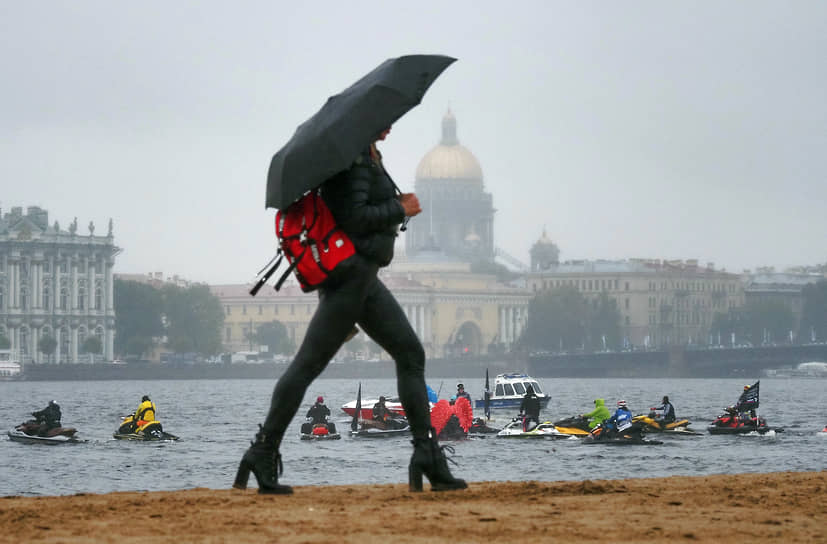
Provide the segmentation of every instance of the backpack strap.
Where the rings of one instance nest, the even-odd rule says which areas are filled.
[[[275,286],[275,290],[278,291],[286,280],[292,271],[293,272],[307,251],[307,246],[302,251],[300,255],[296,257],[287,269],[283,274],[278,281]]]
[[[267,270],[261,278],[260,278],[249,292],[251,296],[255,296],[258,292],[267,282],[279,266],[284,256],[280,248],[276,255],[265,267]],[[268,269],[269,263],[274,263]],[[260,274],[264,269],[258,273]]]

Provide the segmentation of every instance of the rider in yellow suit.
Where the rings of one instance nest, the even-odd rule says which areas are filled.
[[[139,428],[149,422],[155,421],[155,417],[156,407],[148,395],[144,395],[141,400],[141,403],[135,413],[134,420],[137,424]]]

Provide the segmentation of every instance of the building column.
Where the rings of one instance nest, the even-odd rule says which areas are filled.
[[[15,260],[11,264],[9,272],[10,282],[10,308],[19,308],[19,261]]]
[[[425,335],[425,307],[421,304],[417,306],[418,312],[419,336],[421,340],[425,340],[426,336]]]
[[[70,325],[70,347],[69,345],[70,352],[68,355],[68,362],[73,363],[78,363],[78,328]]]
[[[498,315],[499,313],[500,336],[499,340],[501,344],[505,344],[505,308],[501,305],[497,310]]]
[[[57,343],[55,351],[55,364],[59,364],[61,355],[61,331],[60,327],[55,327],[54,332],[54,337]]]
[[[87,274],[87,286],[86,301],[87,315],[89,315],[94,308],[93,301],[94,301],[95,287],[94,277],[95,273],[95,268],[94,263],[97,261],[91,261],[88,255],[85,257]]]
[[[114,335],[112,329],[106,327],[104,330],[105,343],[104,341],[104,353],[106,361],[110,361],[114,360]]]

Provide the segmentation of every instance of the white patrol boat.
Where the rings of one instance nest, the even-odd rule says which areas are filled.
[[[513,408],[519,409],[520,406],[526,393],[526,388],[530,385],[539,399],[541,408],[545,410],[551,398],[550,395],[544,393],[540,385],[535,378],[522,373],[505,373],[496,376],[493,390],[490,391],[489,403],[490,409]],[[474,404],[475,409],[485,409],[485,394],[483,398],[477,399]]]

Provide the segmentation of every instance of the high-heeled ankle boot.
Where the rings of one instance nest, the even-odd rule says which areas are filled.
[[[250,447],[245,453],[241,461],[233,486],[238,489],[246,489],[250,471],[254,474],[259,486],[259,494],[289,494],[293,492],[292,487],[278,484],[278,476],[284,471],[278,449],[278,444],[267,435],[259,425],[260,429]]]
[[[430,482],[432,491],[460,490],[468,487],[464,480],[453,477],[450,472],[444,450],[453,453],[453,448],[449,446],[440,446],[437,441],[435,430],[431,428],[427,437],[413,438],[414,451],[409,466],[409,489],[413,492],[421,492],[423,484],[422,475],[425,474]]]

